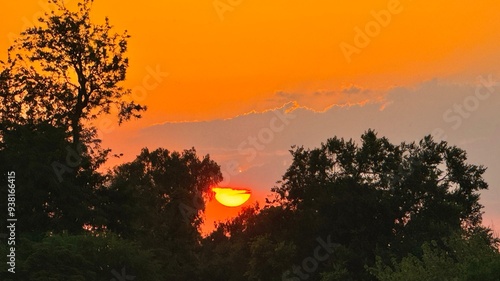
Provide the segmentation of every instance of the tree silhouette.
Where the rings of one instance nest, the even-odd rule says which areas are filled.
[[[140,242],[143,247],[154,250],[157,259],[164,261],[164,268],[165,280],[180,280],[184,279],[193,280],[199,266],[199,262],[196,255],[201,239],[199,227],[203,221],[202,213],[205,207],[204,199],[211,197],[210,188],[222,180],[221,168],[207,155],[199,160],[194,149],[186,150],[181,153],[169,151],[161,148],[153,151],[144,148],[134,161],[120,165],[114,169],[109,186],[102,190],[99,196],[104,199],[100,208],[108,220],[104,223],[107,229],[125,238]],[[186,213],[186,208],[193,211]]]
[[[57,127],[67,128],[71,135],[72,142],[75,147],[84,137],[83,142],[89,142],[91,137],[90,128],[85,128],[83,122],[95,119],[102,114],[109,114],[114,104],[117,108],[120,123],[133,117],[140,117],[140,112],[147,108],[136,103],[123,101],[123,97],[130,94],[130,90],[122,88],[119,83],[125,79],[128,66],[128,59],[125,55],[129,36],[126,31],[122,34],[112,33],[112,27],[106,17],[104,24],[91,23],[90,12],[93,0],[85,0],[78,3],[78,12],[70,11],[61,0],[50,1],[57,9],[39,19],[39,26],[27,28],[9,49],[8,61],[4,65],[0,81],[1,101],[0,114],[4,128],[11,124],[19,124],[47,122]]]
[[[374,210],[367,210],[371,204],[362,203],[363,208],[371,215],[362,218],[374,217],[378,225],[385,224],[402,239],[410,233],[421,235],[423,240],[434,238],[424,234],[428,231],[434,235],[445,235],[447,227],[456,230],[463,228],[471,230],[481,225],[481,208],[478,191],[488,188],[481,175],[487,170],[483,167],[466,163],[466,152],[445,142],[435,143],[429,135],[417,143],[393,145],[385,138],[378,138],[374,131],[369,131],[361,137],[363,143],[359,147],[351,140],[347,141],[336,138],[330,139],[318,149],[308,150],[297,148],[292,152],[294,161],[284,176],[282,185],[273,189],[276,194],[275,203],[280,203],[288,208],[314,210],[331,217],[337,214],[342,217],[358,204],[354,201],[345,205],[341,212],[333,206],[338,205],[346,197],[336,193],[342,192],[344,186],[345,191],[352,194],[357,202],[362,202],[372,196],[371,202]],[[368,221],[362,221],[360,225],[369,226]],[[356,218],[354,213],[347,218],[351,220]]]
[[[0,168],[2,172],[15,171],[18,176],[17,183],[17,218],[24,222],[17,227],[17,231],[24,234],[68,231],[72,233],[83,232],[82,226],[92,222],[91,208],[92,188],[88,187],[89,179],[95,178],[92,182],[96,182],[97,173],[89,168],[92,160],[87,157],[82,157],[80,165],[83,169],[78,175],[68,174],[64,175],[63,181],[59,181],[50,165],[54,161],[64,162],[67,154],[67,149],[70,144],[66,139],[66,134],[63,129],[54,127],[49,124],[41,123],[36,125],[18,125],[3,134],[3,142],[0,148]],[[6,189],[2,189],[0,193],[6,197]],[[2,201],[0,206],[4,207],[6,202]]]
[[[39,19],[39,24],[24,31],[9,49],[7,62],[2,63],[3,68],[0,72],[0,152],[4,158],[3,169],[10,170],[14,166],[23,177],[22,214],[29,220],[33,220],[32,224],[25,224],[26,230],[37,231],[81,231],[83,224],[95,224],[97,219],[88,212],[99,202],[94,191],[103,185],[104,177],[97,170],[106,160],[110,150],[101,148],[95,129],[88,123],[102,114],[110,114],[114,105],[118,109],[119,123],[140,115],[146,107],[124,100],[131,91],[119,86],[126,76],[129,61],[126,56],[128,33],[114,33],[108,19],[102,25],[91,22],[90,13],[93,0],[83,0],[78,3],[76,12],[68,9],[61,0],[49,1],[56,9]],[[78,159],[67,166],[71,157]]]

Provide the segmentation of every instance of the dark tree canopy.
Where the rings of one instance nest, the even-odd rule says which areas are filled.
[[[222,180],[220,168],[208,155],[200,159],[194,149],[186,150],[181,153],[159,148],[153,151],[144,148],[133,162],[122,164],[114,169],[109,185],[100,192],[100,196],[103,200],[103,204],[100,208],[107,219],[104,223],[106,229],[118,234],[122,237],[140,242],[147,249],[153,250],[156,254],[156,258],[166,262],[163,269],[165,280],[193,280],[199,266],[199,261],[196,254],[201,239],[200,226],[203,221],[203,212],[205,208],[205,200],[211,197],[211,188]]]
[[[473,228],[481,224],[481,207],[479,203],[479,191],[489,187],[482,177],[486,169],[484,167],[466,163],[466,152],[443,141],[439,143],[434,142],[431,136],[427,136],[418,143],[403,143],[399,145],[393,145],[385,138],[378,138],[374,131],[369,131],[362,136],[361,146],[356,145],[354,141],[335,138],[329,140],[318,149],[308,150],[300,147],[291,152],[295,160],[284,176],[282,185],[273,189],[277,196],[275,202],[294,209],[320,207],[322,203],[314,200],[329,198],[334,199],[335,190],[329,191],[328,185],[332,187],[346,185],[350,188],[363,188],[365,192],[374,192],[380,194],[380,199],[393,198],[392,204],[395,222],[395,227],[406,227],[415,223],[425,223],[418,218],[425,216],[427,222],[434,217],[465,228]]]
[[[134,234],[139,236],[150,235],[155,232],[167,234],[173,231],[178,231],[186,225],[197,230],[202,222],[202,212],[204,208],[204,198],[210,197],[212,187],[222,180],[222,175],[219,167],[208,155],[199,160],[194,149],[186,150],[180,153],[160,148],[153,151],[144,148],[133,162],[123,164],[115,168],[108,188],[106,188],[107,196],[111,196],[109,212],[118,212],[113,218],[127,216],[122,219],[108,221],[108,227],[124,235],[132,234],[131,230],[141,231]],[[185,217],[183,212],[182,206],[192,207],[196,212],[186,214],[192,216]],[[142,210],[142,214],[137,214],[132,210],[128,211],[123,208],[128,208],[131,204],[137,207],[134,211]],[[122,196],[119,198],[111,198],[114,196]],[[116,200],[126,200],[121,203]]]

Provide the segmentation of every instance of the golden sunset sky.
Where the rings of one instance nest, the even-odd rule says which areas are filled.
[[[119,127],[102,122],[104,144],[125,155],[119,162],[132,160],[142,146],[157,145],[176,150],[194,146],[202,153],[209,153],[222,165],[236,161],[238,172],[230,183],[254,189],[254,200],[261,200],[290,163],[286,152],[291,144],[317,145],[336,134],[357,139],[373,120],[381,135],[390,135],[394,141],[419,139],[437,127],[445,128],[450,140],[467,150],[474,161],[487,166],[494,161],[484,151],[484,143],[476,143],[486,138],[498,153],[495,129],[500,123],[497,109],[498,99],[491,98],[464,120],[464,125],[457,129],[450,128],[451,121],[443,120],[443,112],[472,93],[480,75],[500,81],[500,2],[491,0],[472,1],[376,0],[338,1],[243,0],[199,1],[174,0],[138,1],[96,0],[93,9],[93,22],[100,23],[107,15],[118,33],[128,29],[130,66],[125,86],[133,89],[135,99],[147,105],[149,109],[141,120],[131,121]],[[234,137],[233,132],[265,115],[266,111],[280,109],[289,102],[295,102],[298,124],[278,134],[255,161],[242,160],[237,148],[250,136],[259,134],[259,127]],[[23,29],[34,24],[36,18],[49,9],[43,0],[19,0],[2,3],[0,13],[0,59],[5,59],[8,45]],[[499,165],[490,164],[490,191],[482,195],[486,208],[485,224],[500,223],[500,207],[498,203]],[[282,157],[275,173],[259,183],[259,173],[243,175],[247,169],[263,167],[271,161],[267,154]],[[322,118],[333,114],[332,120],[339,120],[336,111],[349,109],[356,111],[349,120],[340,120],[333,130]],[[160,140],[144,131],[162,124],[177,132]],[[320,122],[314,132],[301,135],[300,126],[307,126],[308,117]],[[196,134],[203,128],[229,128],[216,134],[207,129],[205,134]],[[217,217],[216,206],[212,203],[206,220]],[[434,108],[436,119],[419,120]],[[406,95],[416,102],[404,104],[401,97]],[[392,105],[390,113],[380,113]],[[77,0],[67,0],[69,7]],[[394,125],[393,120],[407,120]],[[485,133],[477,128],[486,125]],[[200,138],[210,139],[202,144]],[[352,53],[345,53],[347,45]],[[398,90],[398,98],[391,99]],[[270,122],[265,118],[263,127]],[[425,107],[417,110],[419,103]]]

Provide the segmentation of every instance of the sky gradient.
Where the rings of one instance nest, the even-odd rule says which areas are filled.
[[[289,147],[294,144],[314,148],[334,135],[357,140],[366,129],[372,128],[395,143],[418,140],[430,133],[468,151],[470,163],[488,166],[485,176],[491,190],[483,192],[481,201],[485,206],[484,223],[499,230],[500,220],[500,145],[500,97],[500,66],[500,22],[498,1],[391,1],[352,1],[336,2],[320,0],[314,2],[249,0],[193,1],[178,0],[127,2],[112,0],[96,0],[92,15],[95,22],[102,22],[107,15],[117,31],[128,30],[130,67],[124,86],[133,89],[132,98],[150,107],[143,118],[117,127],[113,117],[102,118],[96,122],[105,145],[124,155],[122,159],[111,159],[111,165],[133,160],[143,146],[181,150],[194,146],[200,155],[208,153],[222,166],[225,177],[224,185],[251,188],[254,194],[247,204],[262,200],[290,164]],[[42,0],[5,2],[1,11],[0,41],[1,59],[5,59],[6,50],[14,37],[48,9]],[[240,209],[229,209],[210,202],[207,211],[207,226],[214,220],[233,215]],[[69,7],[77,1],[67,0]]]

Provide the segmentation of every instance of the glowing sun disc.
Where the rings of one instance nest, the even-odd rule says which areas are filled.
[[[224,187],[217,187],[212,189],[215,193],[215,199],[220,203],[225,206],[230,207],[235,207],[239,206],[243,204],[250,198],[251,194],[250,190],[240,189],[236,189]]]

